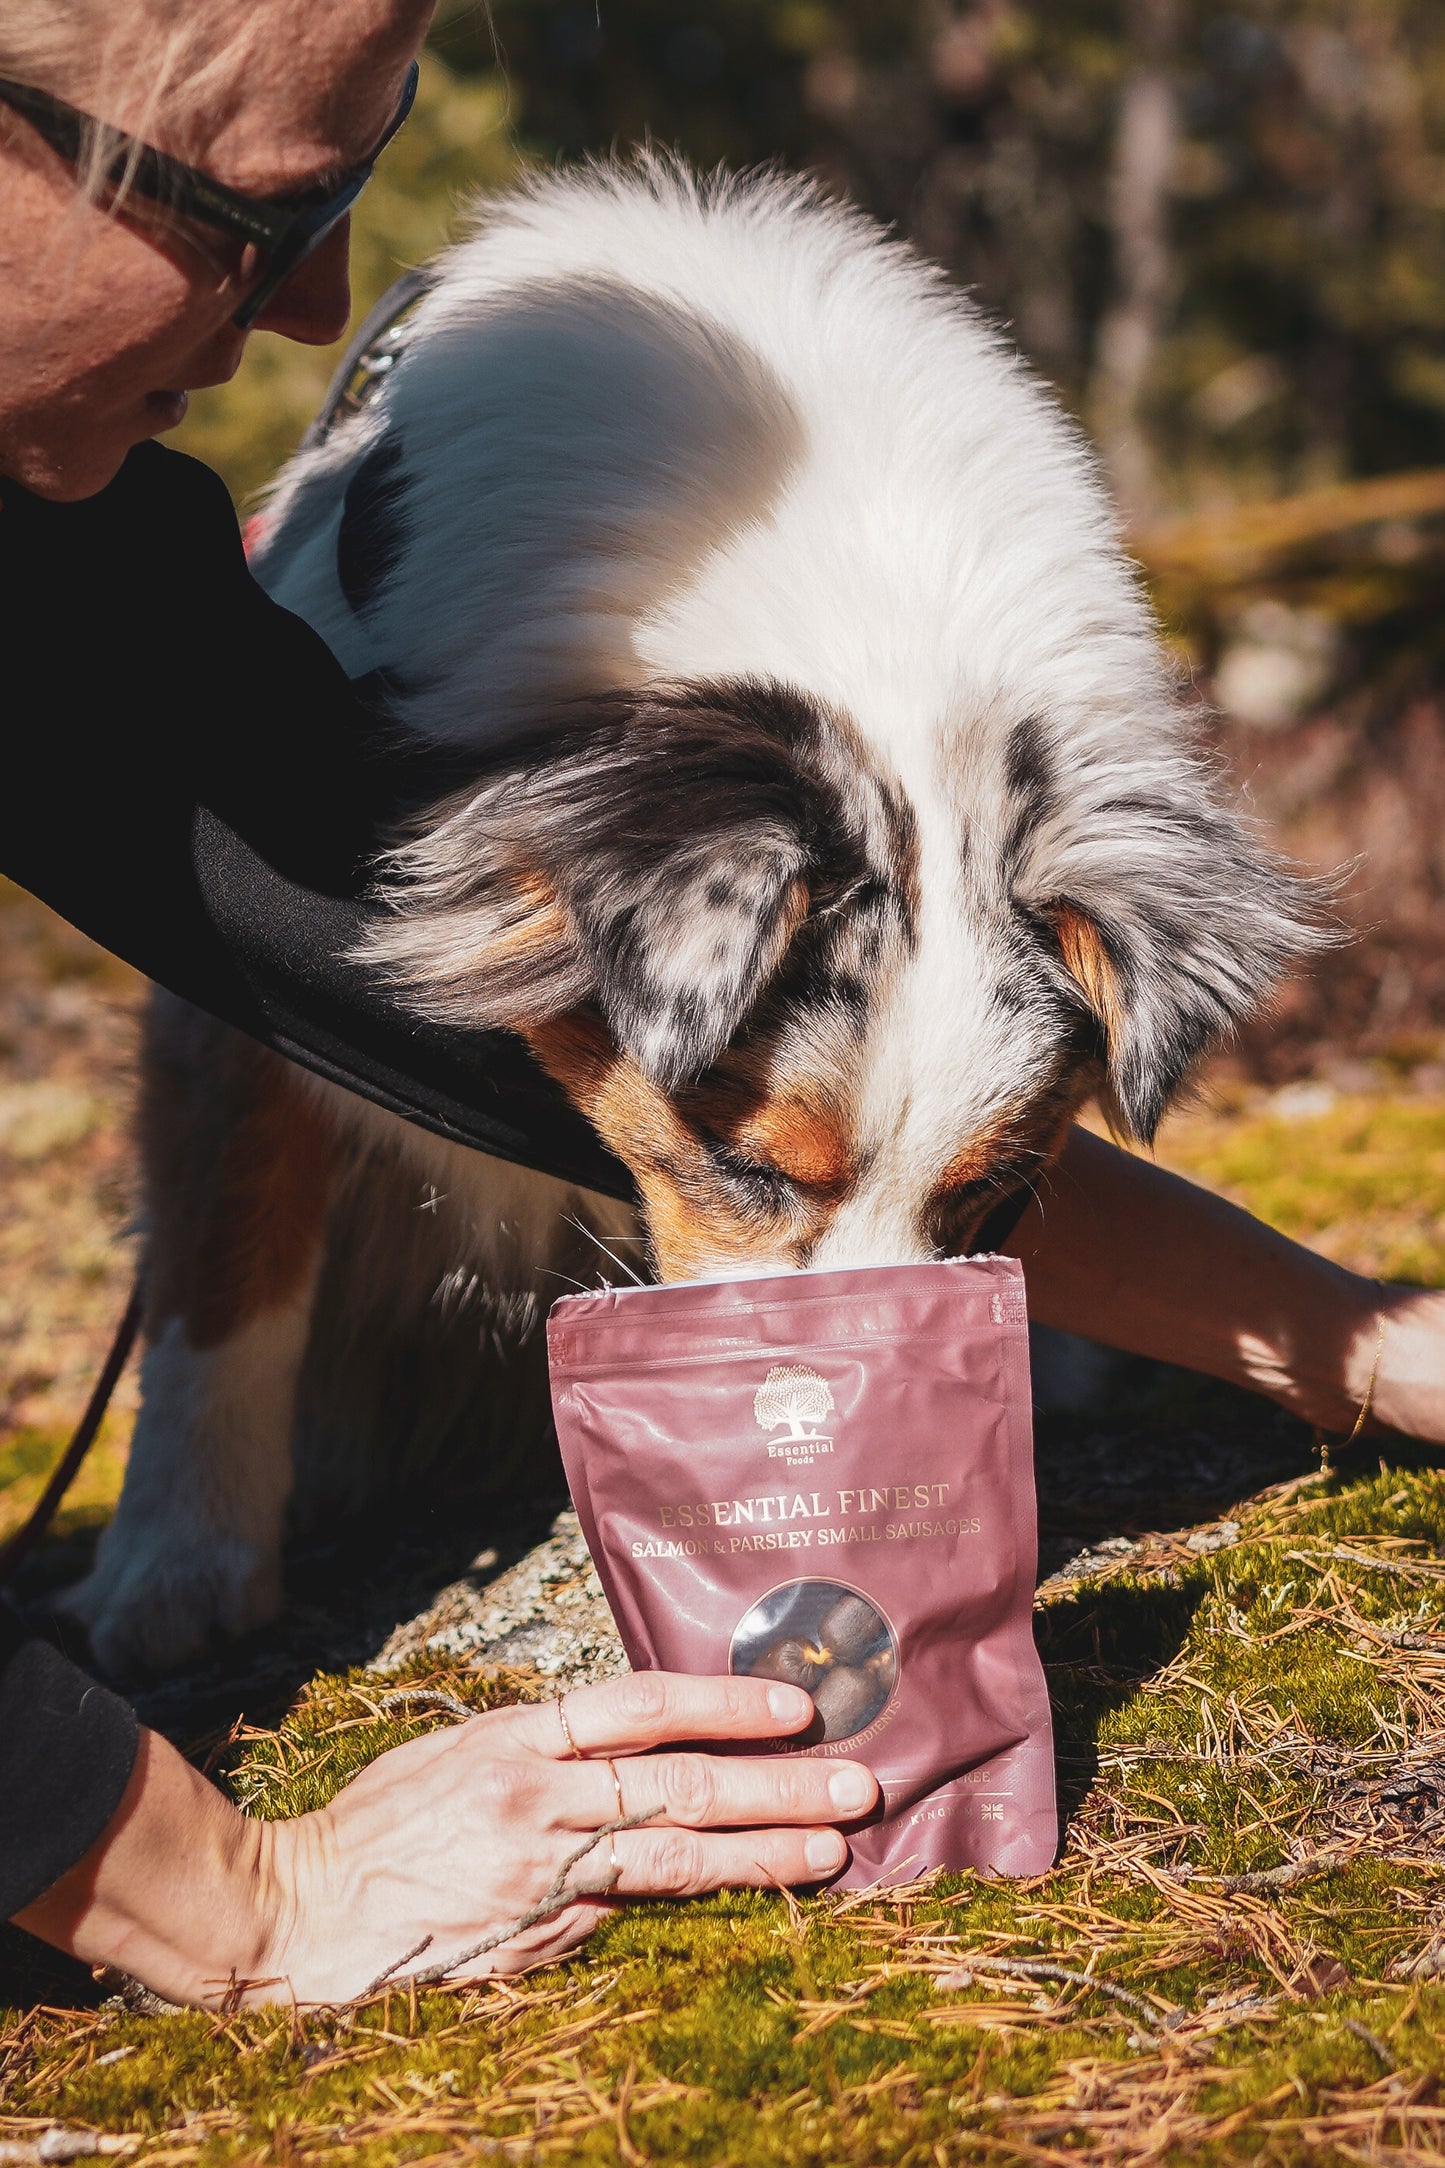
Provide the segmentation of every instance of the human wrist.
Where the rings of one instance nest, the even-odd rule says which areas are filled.
[[[158,1734],[142,1729],[134,1771],[118,1809],[102,1836],[54,1886],[17,1915],[18,1924],[86,1962],[127,1973],[169,2001],[214,2005],[264,1973],[281,1929],[285,1907],[273,1830],[244,1816]]]
[[[1438,1443],[1445,1433],[1445,1292],[1395,1283],[1372,1283],[1376,1305],[1367,1347],[1357,1348],[1357,1364],[1366,1363],[1374,1368],[1375,1383],[1369,1407],[1369,1428]]]
[[[1284,1326],[1266,1342],[1254,1339],[1246,1354],[1247,1380],[1320,1430],[1347,1434],[1374,1412],[1378,1359],[1381,1350],[1382,1292],[1378,1282],[1317,1257],[1309,1259],[1308,1283]]]
[[[1300,1411],[1323,1432],[1351,1437],[1364,1429],[1375,1415],[1385,1316],[1380,1284],[1371,1278],[1336,1268],[1338,1285],[1329,1336],[1314,1343]]]
[[[298,1817],[251,1825],[257,1836],[256,1885],[259,1893],[255,1916],[263,1932],[251,1978],[272,1983],[271,1992],[257,1999],[323,1999],[313,1994],[315,1966],[308,1939],[338,1918],[353,1916],[335,1903],[327,1884],[334,1847],[331,1810],[323,1808]]]

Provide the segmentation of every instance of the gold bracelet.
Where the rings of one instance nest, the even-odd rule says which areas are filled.
[[[1320,1426],[1315,1426],[1314,1442],[1319,1453],[1322,1472],[1329,1472],[1331,1450],[1345,1451],[1358,1440],[1368,1419],[1372,1407],[1382,1355],[1386,1326],[1386,1315],[1382,1310],[1379,1321],[1374,1355],[1365,1393],[1352,1428],[1345,1438],[1339,1441],[1331,1441]]]

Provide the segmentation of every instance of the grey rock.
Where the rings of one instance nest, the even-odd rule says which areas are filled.
[[[375,1669],[393,1670],[415,1655],[431,1652],[481,1665],[533,1669],[560,1691],[625,1673],[630,1667],[574,1512],[567,1509],[558,1515],[547,1538],[506,1570],[479,1585],[477,1577],[491,1560],[486,1553],[469,1575],[443,1589],[426,1611],[396,1628],[371,1660]]]
[[[1191,1552],[1202,1555],[1233,1546],[1240,1540],[1241,1525],[1238,1521],[1226,1520],[1211,1528],[1196,1529],[1185,1538],[1186,1548]]]
[[[1040,1583],[1041,1592],[1049,1592],[1057,1586],[1091,1577],[1135,1553],[1141,1548],[1139,1542],[1123,1535],[1103,1539],[1073,1555]]]

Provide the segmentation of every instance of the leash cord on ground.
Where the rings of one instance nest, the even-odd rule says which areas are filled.
[[[137,1276],[125,1310],[116,1329],[106,1360],[77,1428],[38,1501],[23,1525],[0,1548],[0,1580],[8,1579],[42,1539],[92,1445],[138,1334],[143,1308],[142,1282]]]

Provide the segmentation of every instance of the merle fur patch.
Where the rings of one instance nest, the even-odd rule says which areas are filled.
[[[916,909],[916,852],[907,802],[880,774],[846,723],[795,689],[751,680],[611,694],[581,703],[544,739],[445,808],[429,831],[392,854],[386,891],[397,915],[370,943],[368,953],[431,1014],[469,1023],[534,1024],[589,1002],[600,1010],[616,1043],[667,1090],[701,1074],[719,1057],[796,945],[810,1002],[849,1011],[889,941],[911,941]]]
[[[405,536],[402,508],[406,487],[401,439],[395,432],[384,435],[356,466],[346,486],[336,544],[338,581],[352,611],[360,616],[372,607],[403,555]]]
[[[1302,951],[1328,938],[1307,885],[1265,848],[1223,798],[1209,764],[1183,744],[1143,750],[1126,782],[1118,767],[1075,745],[1044,717],[1016,725],[1007,743],[998,863],[1007,896],[1037,936],[1068,998],[1094,1021],[1107,1071],[1107,1094],[1125,1129],[1147,1143],[1198,1057],[1256,1010],[1284,969]]]

